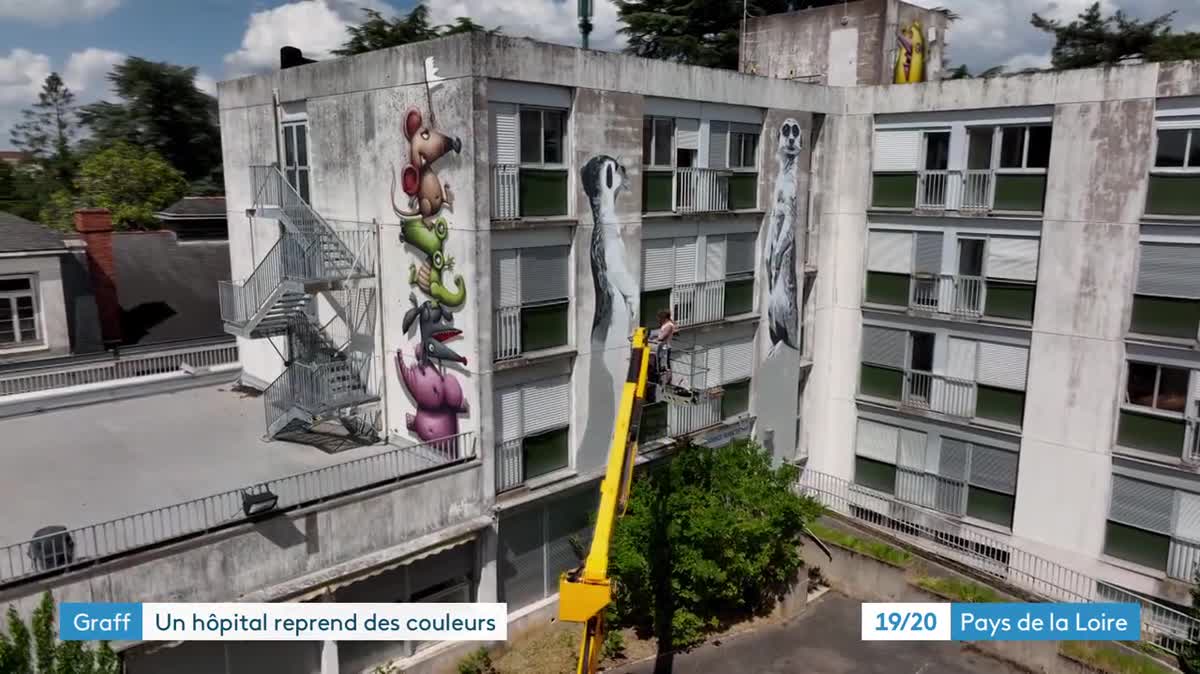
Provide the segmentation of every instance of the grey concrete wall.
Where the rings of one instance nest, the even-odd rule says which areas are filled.
[[[0,276],[27,274],[35,275],[34,286],[41,341],[30,348],[18,347],[12,351],[0,350],[0,363],[8,363],[31,359],[65,355],[71,352],[71,344],[66,312],[62,268],[59,255],[0,258]]]
[[[884,60],[885,23],[888,0],[863,0],[842,5],[815,8],[748,19],[743,39],[739,71],[772,78],[787,79],[815,77],[820,84],[828,83],[830,33],[836,30],[849,29],[857,31],[857,84],[879,84],[882,76],[890,71]]]

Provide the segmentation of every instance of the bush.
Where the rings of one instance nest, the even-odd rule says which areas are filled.
[[[1180,649],[1178,655],[1179,668],[1186,674],[1200,674],[1200,645],[1194,641],[1188,641]],[[1194,569],[1193,580],[1193,586],[1190,593],[1192,601],[1189,613],[1193,619],[1200,619],[1200,565]]]
[[[909,565],[912,561],[912,555],[907,551],[882,542],[861,539],[847,532],[814,523],[809,527],[811,532],[822,541],[840,546],[863,554],[892,565],[903,567]]]
[[[458,669],[459,674],[497,674],[497,671],[486,648],[481,647],[459,662]]]
[[[39,605],[33,613],[31,627],[27,627],[14,607],[9,606],[6,616],[8,634],[0,633],[0,673],[7,674],[102,674],[118,674],[121,664],[107,642],[101,642],[97,650],[93,651],[82,642],[58,642],[55,627],[55,605],[50,592],[45,592]]]
[[[606,632],[604,641],[601,652],[601,660],[613,660],[623,658],[625,650],[625,643],[623,634],[617,629],[613,627]]]
[[[804,526],[821,515],[819,504],[792,491],[799,471],[789,464],[772,470],[770,456],[753,442],[739,441],[720,448],[683,447],[671,461],[656,467],[635,482],[625,517],[618,521],[612,542],[610,575],[617,581],[614,599],[615,625],[631,626],[657,637],[662,648],[679,648],[694,645],[723,623],[770,609],[795,581],[802,566],[798,544]]]

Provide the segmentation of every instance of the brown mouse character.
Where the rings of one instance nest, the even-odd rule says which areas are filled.
[[[410,144],[409,164],[404,167],[401,174],[401,187],[410,198],[410,210],[402,209],[395,204],[395,176],[393,172],[392,200],[394,213],[402,217],[420,216],[426,219],[435,215],[444,207],[452,212],[452,196],[448,186],[443,186],[432,167],[434,162],[452,150],[456,153],[461,152],[461,142],[459,138],[446,135],[427,126],[420,111],[410,107],[405,116],[404,133]]]

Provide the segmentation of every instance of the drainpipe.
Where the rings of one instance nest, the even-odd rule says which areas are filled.
[[[382,261],[381,257],[383,232],[377,218],[372,218],[372,225],[377,235],[376,244],[375,274],[377,290],[375,300],[379,305],[378,318],[379,324],[378,353],[380,368],[381,419],[383,427],[382,434],[386,443],[390,438],[390,431],[388,414],[387,369],[389,365],[389,355],[387,347],[386,330],[387,323],[386,316],[388,303],[384,299],[384,282]]]

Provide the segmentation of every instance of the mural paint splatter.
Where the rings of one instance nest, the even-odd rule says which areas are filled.
[[[782,345],[794,349],[798,349],[797,284],[795,270],[795,239],[797,208],[797,161],[803,148],[802,128],[794,118],[787,118],[780,126],[777,139],[776,156],[778,168],[774,183],[772,200],[766,223],[767,237],[764,254],[768,288],[768,303],[767,308],[769,335],[772,345],[768,357]]]
[[[444,251],[450,227],[442,212],[453,213],[453,195],[449,185],[439,179],[433,164],[450,153],[461,153],[461,140],[436,130],[430,118],[428,122],[418,109],[412,108],[405,113],[403,132],[409,144],[408,162],[402,169],[399,183],[409,202],[405,208],[396,203],[396,177],[394,171],[391,195],[393,210],[401,220],[401,240],[423,255],[423,260],[409,266],[409,283],[428,297],[420,302],[414,292],[409,298],[412,307],[406,312],[402,325],[405,335],[415,329],[419,342],[413,347],[414,365],[407,365],[403,349],[398,349],[395,358],[398,375],[417,408],[416,414],[406,414],[406,428],[423,441],[432,441],[459,434],[459,415],[470,411],[458,376],[446,370],[447,361],[467,365],[467,358],[455,352],[446,342],[462,335],[462,331],[454,327],[451,309],[463,306],[468,295],[462,275],[453,275],[453,289],[444,282],[454,267],[454,259]],[[427,86],[439,79],[430,59],[426,59]]]
[[[608,337],[618,303],[629,319],[628,326],[636,324],[634,310],[638,287],[626,263],[626,252],[621,238],[616,206],[618,196],[628,188],[626,170],[615,158],[605,155],[597,155],[589,160],[582,168],[580,175],[584,190],[589,200],[593,217],[593,225],[590,252],[591,267],[595,292],[595,307],[592,332],[593,342],[604,342]]]

